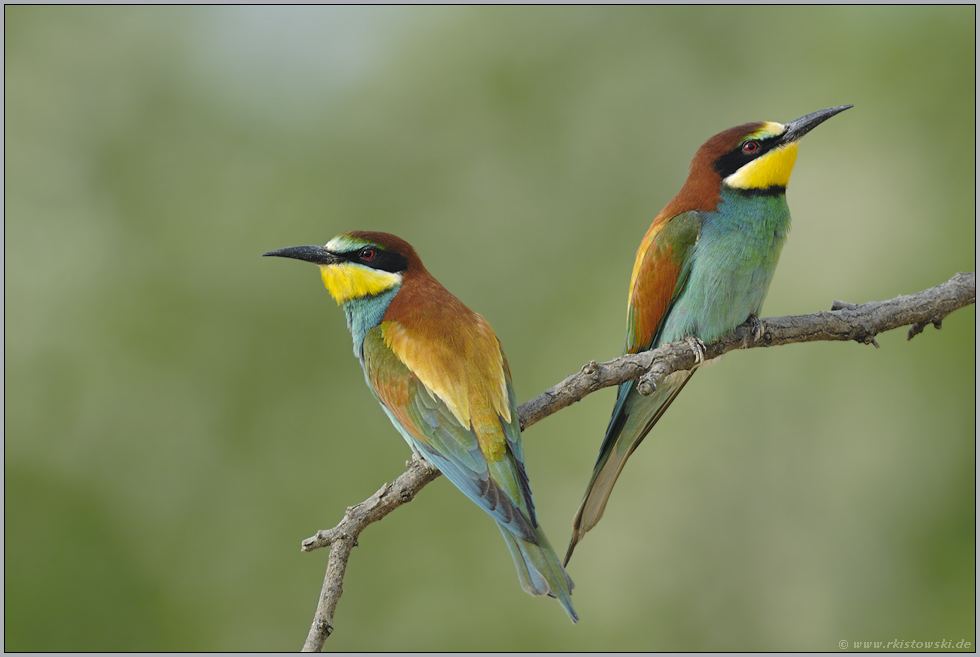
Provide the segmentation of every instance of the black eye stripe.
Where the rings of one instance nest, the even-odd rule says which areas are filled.
[[[355,251],[346,253],[336,254],[350,262],[361,264],[372,269],[394,273],[400,273],[406,271],[408,267],[408,260],[400,254],[384,250],[378,247],[362,247]]]
[[[782,144],[779,135],[762,139],[752,139],[742,143],[732,150],[718,158],[714,163],[713,168],[723,179],[733,174],[744,165],[762,156]],[[754,142],[758,147],[750,152],[745,152],[743,147]]]

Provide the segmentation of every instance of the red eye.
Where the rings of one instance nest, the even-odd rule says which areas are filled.
[[[742,145],[742,153],[750,154],[756,152],[759,148],[759,142],[751,140]]]
[[[370,248],[366,248],[361,251],[360,256],[362,260],[371,260],[375,257],[376,253],[375,249]]]

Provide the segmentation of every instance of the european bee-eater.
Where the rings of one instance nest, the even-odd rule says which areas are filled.
[[[348,232],[332,239],[324,246],[300,246],[273,251],[263,255],[294,258],[319,265],[324,284],[338,304],[343,306],[353,339],[354,351],[364,370],[366,382],[396,428],[414,452],[435,466],[459,489],[495,519],[513,556],[523,588],[531,594],[556,597],[574,622],[578,620],[569,597],[574,586],[537,521],[524,461],[516,399],[509,367],[497,337],[487,321],[453,296],[426,269],[413,248],[400,238],[381,232]]]
[[[695,338],[703,343],[714,341],[759,313],[791,223],[785,192],[796,160],[799,140],[823,121],[852,106],[843,105],[811,113],[784,125],[772,122],[755,122],[734,127],[712,137],[699,149],[691,163],[689,176],[679,192],[656,217],[639,246],[633,269],[628,300],[627,332],[624,353],[636,353],[686,338]],[[572,535],[565,560],[566,565],[577,543],[600,519],[616,481],[627,460],[693,375],[693,370],[670,374],[649,397],[638,393],[636,380],[622,384],[583,502],[574,518]]]

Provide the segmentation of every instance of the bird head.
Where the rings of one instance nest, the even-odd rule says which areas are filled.
[[[683,188],[668,207],[673,206],[667,216],[692,209],[713,211],[717,206],[720,191],[725,187],[747,193],[770,194],[783,193],[789,181],[796,159],[799,140],[819,124],[853,105],[844,105],[813,112],[788,123],[758,122],[745,124],[728,129],[709,139],[698,151],[691,163],[690,174]]]
[[[380,232],[355,231],[342,234],[332,239],[325,246],[302,246],[285,248],[262,254],[266,256],[289,257],[319,265],[324,284],[339,305],[355,300],[375,296],[400,287],[405,273],[411,269],[422,269],[421,262],[411,245],[396,236]]]

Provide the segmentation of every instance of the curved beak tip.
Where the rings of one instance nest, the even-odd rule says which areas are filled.
[[[280,249],[267,252],[261,255],[268,256],[292,258],[319,265],[327,265],[336,264],[343,259],[328,251],[322,246],[300,246]]]
[[[301,250],[297,251],[297,247],[287,247],[289,248],[278,249],[266,252],[262,254],[262,257],[266,257],[270,256],[277,257],[290,257],[295,258],[299,254],[304,252]]]
[[[805,115],[786,124],[786,130],[784,135],[787,141],[797,141],[814,128],[831,117],[853,107],[853,104],[848,104],[833,107],[818,111]]]

